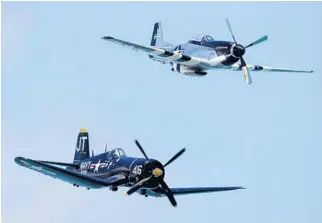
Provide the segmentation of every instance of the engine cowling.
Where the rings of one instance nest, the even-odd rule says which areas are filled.
[[[234,57],[239,58],[244,55],[246,50],[244,49],[246,48],[239,44],[233,44],[230,49],[230,52]]]

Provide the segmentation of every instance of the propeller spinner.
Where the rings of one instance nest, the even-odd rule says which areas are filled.
[[[167,196],[172,205],[175,207],[177,206],[177,203],[175,199],[171,190],[163,179],[164,177],[164,168],[175,160],[185,152],[185,148],[183,148],[176,154],[167,162],[161,167],[155,167],[151,166],[152,170],[151,172],[152,174],[138,182],[129,189],[125,194],[130,195],[140,189],[145,184],[147,184],[152,181],[157,181],[157,182],[166,196]],[[137,145],[141,152],[147,160],[148,164],[150,161],[144,150],[140,144],[136,139],[135,141],[136,145]]]
[[[237,42],[234,35],[229,21],[227,17],[226,19],[226,23],[230,32],[231,35],[235,43],[231,48],[231,52],[232,56],[237,57],[235,58],[240,58],[241,66],[242,70],[244,74],[244,78],[247,84],[251,84],[252,82],[250,74],[245,61],[243,58],[244,53],[245,55],[246,49],[247,48],[256,45],[267,40],[268,38],[268,36],[266,35],[249,44],[245,47],[237,43]]]

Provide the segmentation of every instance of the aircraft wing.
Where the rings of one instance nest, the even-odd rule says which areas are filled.
[[[72,167],[77,169],[81,166],[79,164],[69,163],[62,162],[46,161],[38,160],[38,162],[49,164],[64,166],[68,167]]]
[[[185,195],[189,194],[204,193],[216,192],[229,191],[231,190],[246,189],[242,187],[194,187],[192,188],[170,188],[174,196],[175,195]]]
[[[112,37],[108,36],[105,36],[101,39],[111,42],[132,48],[132,49],[144,52],[148,54],[149,55],[157,57],[165,61],[183,65],[196,68],[204,69],[208,69],[213,66],[215,66],[220,63],[226,60],[227,56],[226,55],[222,55],[209,60],[205,58],[200,58],[186,55],[177,51],[170,51],[163,48],[159,48],[154,46],[145,46],[129,42]]]
[[[287,72],[304,73],[313,73],[313,70],[300,70],[292,69],[278,68],[266,66],[257,65],[253,65],[247,64],[247,68],[251,71],[260,71],[277,72]],[[242,70],[241,66],[239,64],[235,64],[231,66],[232,71],[233,70],[238,70],[238,71]]]
[[[170,188],[171,191],[173,195],[177,196],[178,195],[185,195],[203,193],[207,193],[218,192],[235,190],[242,189],[246,189],[242,187],[192,187],[190,188]],[[148,196],[158,197],[162,197],[166,196],[162,190],[158,190],[156,191],[149,189],[146,190]]]
[[[117,175],[104,179],[102,179],[83,174],[80,173],[80,172],[68,169],[65,169],[55,166],[43,162],[30,159],[21,157],[16,157],[15,162],[19,165],[36,171],[41,173],[61,180],[72,184],[76,184],[83,187],[96,189],[113,185],[118,185],[122,184],[125,180],[125,176],[120,174],[121,175]]]

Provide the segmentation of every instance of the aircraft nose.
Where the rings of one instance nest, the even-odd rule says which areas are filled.
[[[147,171],[147,175],[151,176],[151,175],[157,178],[163,178],[165,174],[165,172],[163,166],[159,161],[152,159],[151,159],[149,163],[147,165],[145,169]]]
[[[236,57],[240,57],[244,55],[245,53],[245,49],[242,45],[238,44],[234,46],[233,47],[233,55]]]
[[[155,168],[153,171],[153,175],[156,177],[158,177],[162,175],[163,173],[163,171],[159,168]]]

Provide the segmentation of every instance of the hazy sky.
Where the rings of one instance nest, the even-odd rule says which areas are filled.
[[[2,211],[4,222],[72,222],[147,222],[162,223],[166,222],[275,223],[322,222],[322,72],[321,56],[322,48],[322,3],[218,3],[214,2],[192,3],[150,3],[146,2],[138,3],[84,3],[35,3],[4,2],[2,6]],[[200,195],[183,196],[177,197],[179,207],[174,210],[167,199],[146,198],[138,195],[124,196],[124,189],[115,193],[107,189],[87,191],[18,166],[13,162],[16,155],[37,159],[71,162],[73,158],[77,133],[83,126],[89,129],[90,143],[96,154],[103,152],[106,139],[110,147],[122,147],[129,156],[142,156],[134,143],[134,137],[139,139],[149,156],[164,162],[184,146],[188,151],[174,163],[166,169],[166,180],[170,186],[245,186],[247,190]],[[245,59],[247,63],[289,68],[310,69],[316,70],[315,74],[269,73],[252,73],[253,85],[247,86],[244,82],[242,73],[230,71],[212,71],[204,78],[193,78],[171,72],[169,67],[149,60],[148,56],[101,40],[103,35],[110,35],[142,44],[149,44],[154,22],[162,20],[164,39],[173,43],[183,43],[196,34],[205,32],[220,40],[231,40],[224,18],[229,16],[237,40],[245,45],[265,34],[269,36],[268,41],[246,51]]]

